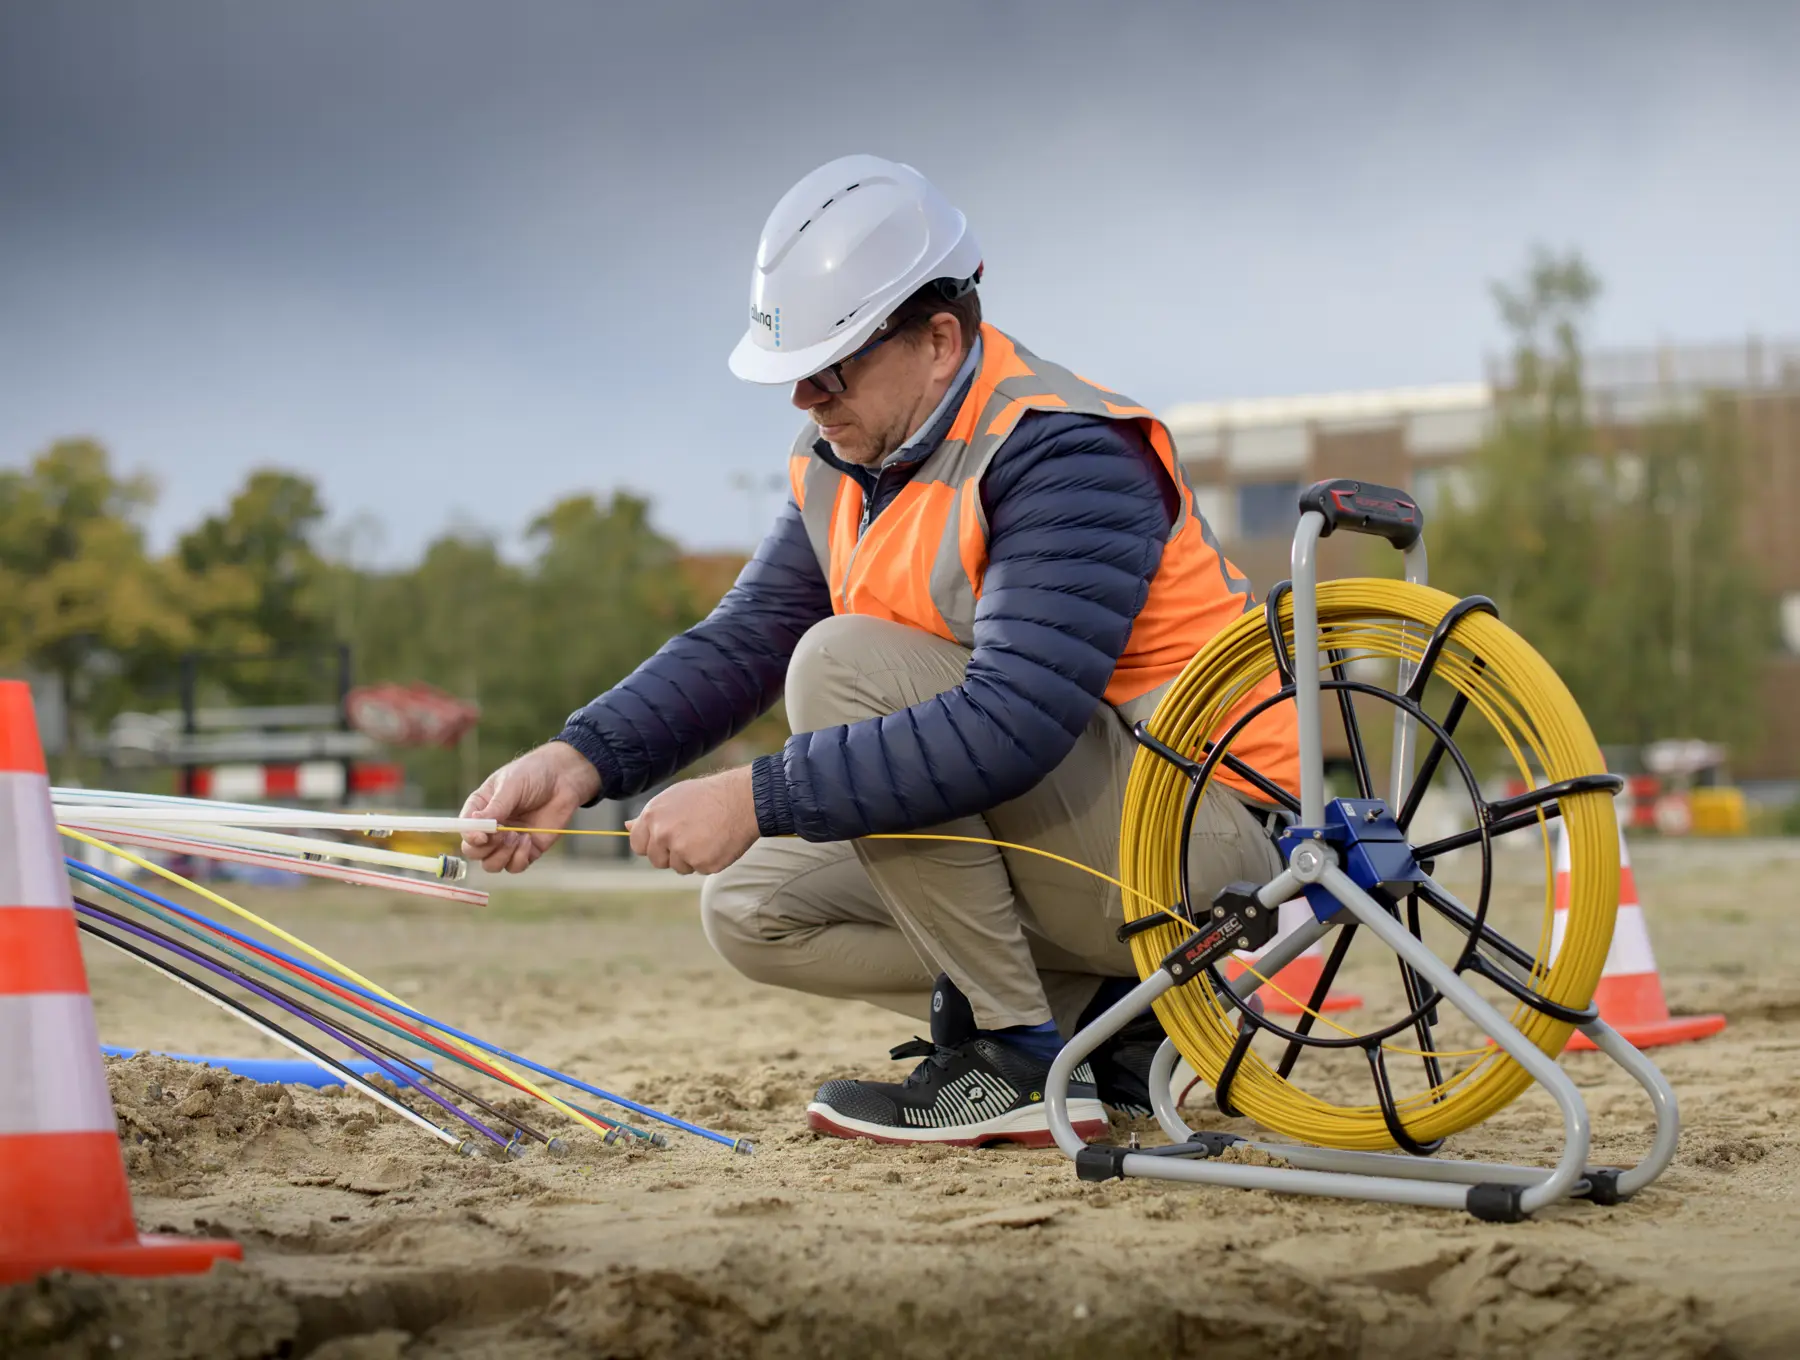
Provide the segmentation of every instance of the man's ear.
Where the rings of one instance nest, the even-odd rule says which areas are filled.
[[[967,353],[968,346],[961,334],[961,322],[952,314],[945,311],[932,315],[929,325],[929,332],[933,355],[932,371],[934,378],[945,379],[953,377]]]

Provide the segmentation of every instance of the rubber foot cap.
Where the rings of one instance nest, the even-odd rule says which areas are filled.
[[[1486,1183],[1470,1186],[1465,1206],[1473,1216],[1486,1222],[1503,1223],[1518,1223],[1526,1217],[1521,1205],[1524,1187],[1505,1184]]]

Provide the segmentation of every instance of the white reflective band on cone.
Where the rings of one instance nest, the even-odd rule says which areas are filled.
[[[1236,958],[1253,962],[1259,959],[1292,933],[1314,919],[1315,914],[1306,898],[1303,897],[1281,904],[1278,910],[1278,927],[1276,936],[1266,945],[1254,951],[1233,951]],[[1322,954],[1322,946],[1316,944],[1308,949],[1307,954]]]
[[[1602,972],[1602,977],[1611,977],[1653,973],[1657,970],[1641,907],[1635,904],[1623,904],[1617,910],[1612,941]],[[1566,930],[1567,913],[1558,911],[1553,923],[1552,960],[1559,954]]]
[[[40,774],[11,771],[0,772],[0,833],[16,837],[7,853],[0,855],[0,906],[68,908],[70,903],[61,842],[56,830],[47,777]]]
[[[1621,832],[1620,837],[1620,896],[1610,948],[1602,970],[1602,978],[1657,973],[1657,968],[1637,892],[1627,844]],[[1567,901],[1566,885],[1562,881],[1572,872],[1569,837],[1559,824],[1557,831],[1554,870],[1557,877],[1556,891],[1557,901]],[[1560,908],[1554,912],[1551,951],[1552,962],[1559,956],[1567,926],[1567,910]]]
[[[0,997],[0,1135],[115,1131],[116,1121],[104,1074],[90,999],[86,994],[55,993]]]

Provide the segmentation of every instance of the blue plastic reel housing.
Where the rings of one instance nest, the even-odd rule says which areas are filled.
[[[1346,874],[1365,891],[1385,890],[1391,895],[1403,895],[1408,884],[1424,881],[1427,875],[1419,868],[1405,833],[1399,828],[1383,800],[1339,798],[1327,803],[1322,828],[1292,827],[1277,840],[1284,862],[1301,843],[1320,840],[1335,847]],[[1306,885],[1304,893],[1318,921],[1327,921],[1343,908],[1321,885]]]

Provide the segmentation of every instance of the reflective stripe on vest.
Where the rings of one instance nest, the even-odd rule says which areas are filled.
[[[883,617],[972,648],[975,616],[987,563],[988,526],[981,501],[981,479],[1027,410],[1058,410],[1136,425],[1178,491],[1180,504],[1156,575],[1104,695],[1128,724],[1148,716],[1168,686],[1204,644],[1255,604],[1251,583],[1228,561],[1195,502],[1166,427],[1146,408],[1033,355],[992,326],[982,325],[983,361],[942,443],[925,458],[872,523],[865,521],[863,488],[815,453],[816,427],[809,423],[797,439],[790,458],[790,481],[811,543],[828,581],[834,611]],[[1281,705],[1250,725],[1232,752],[1284,786],[1297,787],[1297,758],[1291,705]],[[1272,677],[1246,697],[1245,705],[1275,691]]]

